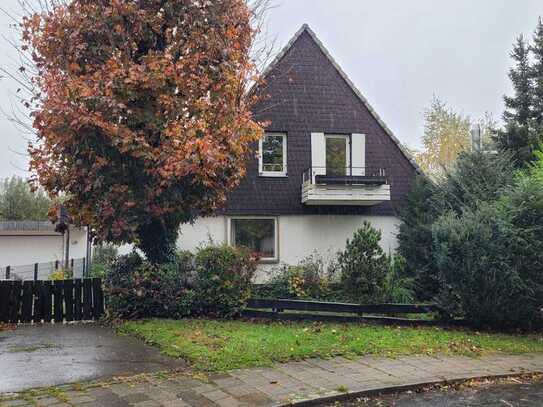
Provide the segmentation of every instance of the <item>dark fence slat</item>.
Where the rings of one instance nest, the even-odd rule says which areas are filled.
[[[374,323],[398,326],[398,325],[407,326],[439,326],[444,325],[440,320],[426,320],[388,317],[370,316],[361,316],[314,314],[292,313],[280,313],[267,311],[251,310],[242,310],[242,316],[246,318],[265,319],[284,321],[316,321],[338,323]]]
[[[14,280],[13,283],[10,298],[10,305],[8,306],[9,312],[9,321],[12,323],[18,323],[19,321],[21,304],[22,290],[22,282],[19,280]]]
[[[9,306],[11,294],[12,286],[12,281],[0,281],[0,321],[5,323],[9,322],[10,317],[9,312]]]
[[[74,284],[73,280],[64,280],[64,295],[65,313],[65,317],[66,321],[73,321],[74,317],[74,311],[73,290]]]
[[[359,305],[359,313],[391,314],[409,314],[426,313],[430,313],[438,311],[438,309],[435,305],[431,304],[371,304],[367,305]]]
[[[53,282],[54,290],[53,289],[54,297],[54,322],[62,322],[64,314],[63,305],[63,286],[64,280],[57,280]]]
[[[74,282],[74,320],[79,321],[82,319],[82,280],[80,279],[75,279]]]
[[[437,311],[437,307],[432,304],[358,304],[308,301],[281,299],[249,299],[247,306],[249,308],[272,309],[280,311],[285,310],[345,313],[361,314],[365,313],[384,314],[399,314],[422,313],[428,313]]]
[[[92,279],[84,279],[83,282],[83,320],[92,320]]]
[[[21,322],[32,322],[33,294],[33,281],[28,280],[23,282],[22,308],[21,313]]]
[[[268,308],[280,310],[284,309],[306,311],[337,312],[358,313],[358,304],[340,303],[332,303],[311,301],[289,300],[265,299],[249,299],[247,306],[250,308]]]
[[[56,322],[98,319],[104,314],[104,299],[101,279],[96,279],[55,280],[57,281],[41,280],[12,280],[0,281],[0,322],[12,323],[27,322],[49,322],[53,320]]]
[[[33,297],[34,301],[33,306],[33,316],[32,318],[34,322],[41,322],[43,318],[44,314],[44,309],[42,292],[43,282],[39,280],[34,281],[33,288]]]
[[[53,287],[51,281],[44,281],[41,292],[41,301],[43,308],[43,316],[44,322],[50,322],[52,319],[52,299]]]
[[[92,279],[93,303],[93,309],[92,311],[94,319],[97,320],[103,315],[104,303],[101,279],[97,278]]]

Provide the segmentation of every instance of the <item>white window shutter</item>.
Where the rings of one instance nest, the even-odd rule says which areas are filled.
[[[325,138],[324,133],[311,133],[311,155],[312,177],[316,175],[326,175],[326,151]]]
[[[352,166],[352,175],[357,176],[365,176],[365,134],[352,134],[351,143],[351,154],[352,158],[351,162]]]
[[[263,139],[265,136],[264,134],[261,139],[260,137],[259,144],[259,150],[258,154],[259,166],[259,174],[261,175],[263,172]]]

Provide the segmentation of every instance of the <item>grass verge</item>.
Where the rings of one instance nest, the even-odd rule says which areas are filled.
[[[119,327],[120,333],[139,337],[147,343],[158,347],[164,354],[185,359],[198,371],[223,371],[238,368],[268,366],[275,362],[283,362],[314,357],[326,358],[336,356],[353,357],[357,355],[372,354],[392,357],[409,354],[453,354],[473,356],[488,353],[512,353],[543,352],[543,335],[514,335],[483,333],[435,328],[392,327],[371,325],[292,322],[286,323],[279,322],[261,323],[242,321],[225,321],[197,319],[175,320],[153,319],[135,322],[126,322]]]

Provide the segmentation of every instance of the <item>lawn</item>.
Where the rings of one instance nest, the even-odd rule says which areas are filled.
[[[294,323],[256,323],[243,321],[193,320],[162,320],[154,319],[136,322],[126,322],[119,329],[120,333],[139,337],[146,342],[158,347],[165,354],[187,360],[195,369],[205,371],[221,371],[238,368],[268,366],[273,363],[315,357],[325,358],[335,356],[353,357],[357,355],[371,354],[391,356],[410,354],[443,354],[476,355],[499,352],[510,353],[543,352],[543,335],[515,335],[494,334],[436,328],[421,328],[389,327],[374,325],[311,323],[298,322]]]

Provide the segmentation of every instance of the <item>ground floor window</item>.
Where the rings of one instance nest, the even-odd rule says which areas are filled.
[[[261,257],[264,261],[269,260],[273,261],[278,259],[277,238],[277,222],[276,218],[270,217],[237,217],[230,219],[230,223],[229,244],[236,246],[243,246],[249,248]]]

